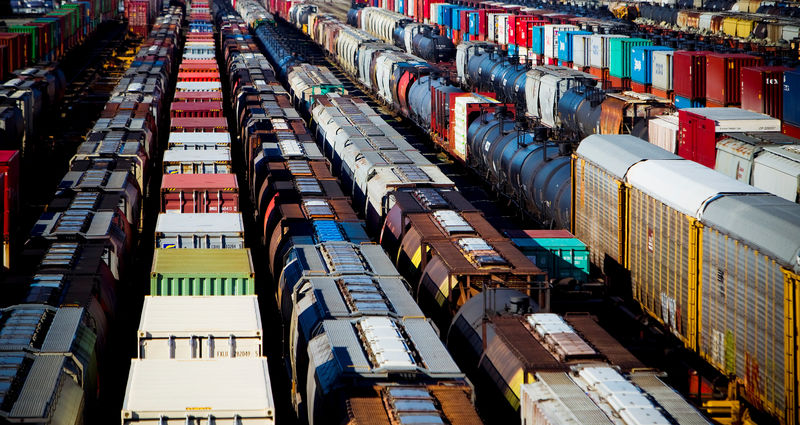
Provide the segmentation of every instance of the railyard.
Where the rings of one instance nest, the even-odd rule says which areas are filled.
[[[793,5],[735,4],[763,16],[761,23],[743,11],[732,27],[727,16],[645,4],[597,6],[434,3],[422,0],[386,3],[198,0],[171,4],[127,1],[120,17],[113,2],[76,2],[22,28],[16,20],[0,51],[5,76],[2,138],[3,154],[4,293],[0,321],[2,368],[0,421],[58,423],[351,423],[561,423],[798,423],[796,299],[800,226],[797,155],[799,119],[791,95],[799,79]],[[10,75],[23,61],[8,54],[19,40],[36,47],[35,67]],[[684,57],[692,70],[688,86],[677,78]],[[716,61],[729,68],[716,95]],[[54,26],[63,39],[44,37],[42,21]],[[601,66],[593,66],[598,33]]]

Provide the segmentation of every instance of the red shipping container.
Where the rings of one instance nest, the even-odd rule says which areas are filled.
[[[723,137],[724,133],[737,132],[781,132],[781,125],[779,120],[760,114],[738,108],[690,108],[679,110],[678,154],[682,157],[699,163],[710,168],[714,168],[716,156],[716,143]]]
[[[10,55],[9,49],[5,46],[0,45],[0,80],[5,80],[10,67],[8,63],[8,58]]]
[[[165,174],[162,181],[161,194],[161,212],[182,213],[234,213],[239,211],[239,196],[238,185],[235,174]]]
[[[216,101],[210,102],[173,102],[170,107],[170,116],[174,118],[179,117],[185,118],[192,117],[222,117],[222,102]]]
[[[783,123],[782,128],[782,133],[788,135],[788,136],[800,139],[800,127],[794,126],[790,124],[786,123]]]
[[[11,237],[11,232],[12,226],[16,224],[14,221],[18,213],[19,203],[19,190],[20,158],[19,151],[15,150],[4,150],[0,152],[0,177],[2,177],[2,182],[0,186],[3,192],[0,198],[0,207],[3,211],[2,216],[3,259],[5,267],[9,267],[9,244]]]
[[[174,98],[174,102],[205,102],[222,101],[222,91],[200,91],[198,92],[176,92]]]
[[[171,118],[171,132],[228,132],[227,121],[226,117],[210,117],[208,118]]]
[[[673,55],[673,76],[681,76],[681,78],[673,78],[673,88],[675,95],[693,100],[705,98],[706,94],[706,56],[712,52],[704,51],[675,51]]]
[[[12,33],[0,33],[0,45],[6,46],[6,51],[8,55],[4,64],[5,73],[8,74],[24,66],[25,50],[27,44],[23,44],[25,40],[24,34]]]
[[[220,76],[219,72],[179,72],[178,77],[178,81],[185,82],[220,82]]]
[[[783,73],[791,68],[779,66],[772,67],[746,67],[742,68],[741,80],[741,106],[743,109],[766,114],[782,120],[783,112]]]
[[[744,54],[723,54],[711,53],[706,56],[706,99],[727,106],[741,104],[741,69],[744,67],[757,66],[763,64],[763,59],[755,56]],[[682,75],[674,71],[673,75]]]

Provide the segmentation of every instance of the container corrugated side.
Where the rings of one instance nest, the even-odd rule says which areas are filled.
[[[155,252],[151,274],[150,295],[255,295],[254,271],[250,249],[206,249],[202,250],[184,249],[162,249],[158,248]]]

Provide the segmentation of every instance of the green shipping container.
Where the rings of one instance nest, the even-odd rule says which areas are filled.
[[[10,25],[9,28],[9,32],[16,33],[25,33],[29,34],[29,44],[27,47],[28,54],[27,58],[29,62],[34,63],[38,61],[39,55],[39,50],[38,29],[37,27],[22,25]]]
[[[586,283],[589,278],[589,251],[585,244],[566,231],[523,231],[510,235],[512,241],[520,250],[524,254],[541,269],[547,272],[549,279],[573,278],[580,283]],[[557,237],[536,237],[537,233]]]
[[[254,271],[250,249],[156,249],[151,274],[150,295],[185,295],[189,296],[232,295],[255,295]]]
[[[630,78],[631,60],[631,49],[635,46],[648,46],[652,45],[652,41],[640,38],[613,38],[609,40],[609,72],[610,76],[620,78]]]

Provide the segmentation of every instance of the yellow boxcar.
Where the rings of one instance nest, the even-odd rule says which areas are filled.
[[[692,161],[680,160],[647,160],[632,166],[625,177],[630,188],[627,194],[628,230],[627,262],[633,285],[633,295],[646,311],[662,323],[689,348],[696,349],[698,282],[696,260],[699,251],[697,222],[708,202],[723,193],[763,193],[759,190],[730,178]]]
[[[782,423],[796,423],[797,405],[796,321],[798,272],[798,238],[800,234],[800,214],[798,205],[775,196],[757,195],[724,196],[710,203],[702,215],[701,247],[698,266],[700,273],[699,354],[723,373],[736,376],[749,402],[779,418]]]
[[[592,135],[583,140],[576,151],[572,164],[572,233],[590,247],[590,260],[605,271],[615,265],[624,266],[625,215],[624,178],[625,174],[632,165],[647,158],[666,159],[679,159],[679,157],[630,135]]]

